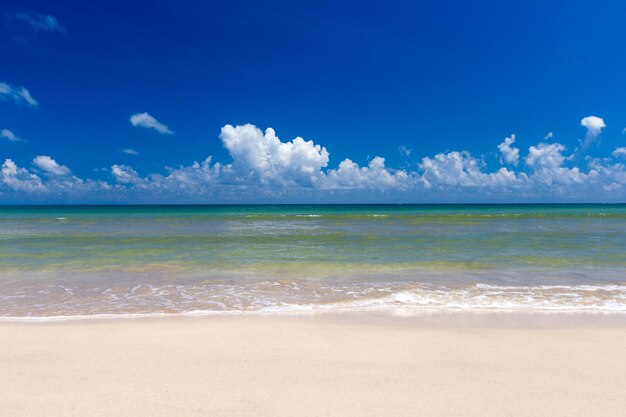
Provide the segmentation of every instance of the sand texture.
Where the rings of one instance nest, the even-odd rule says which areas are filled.
[[[334,321],[299,317],[211,317],[167,319],[90,321],[40,324],[0,323],[0,416],[153,416],[534,416],[626,416],[626,327],[539,328],[489,328],[423,326],[407,324]]]

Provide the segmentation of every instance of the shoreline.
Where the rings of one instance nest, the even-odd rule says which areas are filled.
[[[311,320],[343,321],[354,322],[373,320],[380,323],[406,322],[414,326],[466,327],[470,326],[487,327],[566,327],[591,326],[626,327],[626,312],[620,311],[575,310],[503,309],[468,309],[408,307],[372,309],[374,308],[329,309],[270,311],[209,311],[178,313],[150,313],[106,314],[67,316],[8,316],[0,317],[0,326],[12,324],[23,325],[78,323],[94,323],[187,320],[207,320],[224,318],[261,319],[284,319],[299,318]]]

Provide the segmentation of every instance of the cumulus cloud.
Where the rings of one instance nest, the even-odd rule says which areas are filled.
[[[174,133],[169,127],[162,123],[161,123],[148,113],[144,112],[142,113],[136,113],[130,117],[130,122],[133,126],[137,127],[141,127],[155,130],[161,134],[165,134],[170,135]]]
[[[299,136],[288,142],[282,142],[276,135],[274,129],[268,127],[264,133],[254,125],[247,124],[242,126],[227,125],[222,128],[220,138],[233,160],[231,167],[236,180],[254,180],[262,184],[277,185],[290,185],[313,186],[320,182],[321,176],[321,169],[327,166],[329,159],[329,154],[327,150],[311,141],[306,141]]]
[[[562,144],[556,143],[549,144],[541,143],[536,146],[531,146],[525,160],[527,165],[534,170],[532,177],[535,182],[543,185],[562,184],[568,185],[573,184],[579,184],[589,179],[594,179],[598,173],[593,170],[586,174],[581,171],[578,167],[569,168],[563,166],[567,158],[562,154],[566,149]]]
[[[13,100],[17,104],[25,104],[29,106],[34,107],[38,106],[38,102],[32,96],[28,90],[24,87],[15,86],[5,82],[0,82],[0,99],[4,99],[8,98]]]
[[[7,129],[2,129],[0,132],[0,138],[3,138],[14,142],[23,140],[21,138],[14,134],[11,130]]]
[[[57,175],[40,167],[47,174],[45,178],[40,177],[36,172],[31,172],[26,168],[20,167],[11,159],[5,159],[0,170],[0,194],[5,202],[13,201],[25,203],[37,201],[45,203],[56,202],[85,202],[89,201],[100,202],[107,196],[114,198],[125,189],[117,188],[106,182],[88,179],[84,180],[75,176],[69,175],[70,170],[66,167],[57,164],[49,157],[38,158],[39,164],[62,175]]]
[[[30,27],[35,31],[66,32],[65,28],[61,26],[57,18],[53,16],[38,13],[17,12],[13,14],[13,18],[17,21],[21,22],[28,25]]]
[[[130,148],[123,148],[125,149],[121,149],[120,152],[130,155],[134,155],[135,156],[140,154],[134,149]]]
[[[141,182],[141,180],[138,175],[136,171],[131,167],[126,165],[113,165],[111,168],[111,172],[116,182],[124,184],[131,184]]]
[[[536,146],[532,146],[530,147],[525,161],[527,165],[535,169],[560,167],[565,160],[563,153],[565,147],[558,143],[549,144],[545,143],[541,143]]]
[[[606,127],[606,125],[603,119],[599,117],[593,116],[584,117],[581,121],[581,126],[587,127],[587,136],[596,137],[600,134],[602,129]]]
[[[240,189],[249,191],[254,188],[259,194],[282,195],[281,190],[292,189],[315,189],[334,190],[357,189],[400,189],[410,186],[410,177],[404,170],[393,170],[386,168],[384,158],[376,157],[371,160],[368,165],[362,167],[348,159],[342,161],[336,169],[327,169],[330,154],[324,147],[299,137],[289,141],[281,141],[271,127],[264,131],[253,125],[248,124],[236,126],[227,125],[222,128],[220,139],[232,158],[230,164],[213,163],[211,156],[200,162],[195,162],[191,165],[168,169],[169,173],[165,175],[154,174],[141,178],[132,167],[125,165],[115,165],[111,167],[111,173],[116,183],[130,186],[138,190],[155,190],[159,192],[168,192],[184,190],[190,193],[209,193],[221,187],[223,192],[227,186],[230,191]]]
[[[207,157],[202,163],[195,162],[189,166],[183,166],[176,168],[168,168],[169,173],[165,175],[159,174],[151,174],[143,178],[129,165],[112,165],[110,172],[115,182],[126,189],[149,195],[171,196],[205,196],[212,193],[213,188],[219,187],[224,178],[219,179],[222,165],[218,163],[211,165],[211,158]],[[230,184],[227,188],[235,188],[238,186]]]
[[[603,119],[599,117],[593,116],[588,116],[581,119],[580,125],[586,128],[587,130],[586,134],[584,139],[579,142],[579,146],[574,153],[573,157],[575,158],[585,153],[597,140],[602,130],[606,125]]]
[[[511,164],[517,166],[519,162],[519,149],[511,146],[515,142],[516,138],[514,133],[510,137],[506,137],[503,142],[498,145],[498,149],[499,149],[506,163]]]
[[[63,165],[59,165],[56,161],[49,156],[43,155],[38,155],[33,160],[33,164],[43,171],[49,174],[58,176],[62,176],[69,175],[71,172],[69,168]]]
[[[168,174],[151,174],[142,178],[131,166],[115,165],[110,170],[116,184],[137,193],[164,198],[169,195],[212,196],[221,200],[246,196],[254,202],[267,197],[285,198],[290,192],[300,195],[308,190],[315,190],[316,196],[347,195],[365,196],[395,194],[420,200],[420,196],[468,196],[468,189],[475,189],[478,197],[493,196],[518,199],[542,197],[552,199],[587,195],[604,191],[612,195],[626,184],[626,169],[623,164],[611,164],[603,160],[590,160],[588,171],[565,165],[573,163],[565,155],[566,147],[558,143],[542,143],[530,147],[524,159],[528,172],[510,170],[504,167],[489,170],[486,163],[467,152],[451,151],[423,158],[415,171],[397,170],[387,167],[384,158],[376,157],[363,167],[349,159],[342,160],[336,168],[329,168],[330,155],[325,147],[298,137],[290,141],[281,141],[271,127],[263,131],[252,124],[235,126],[227,125],[222,128],[220,139],[232,158],[228,164],[214,163],[210,157],[191,165],[168,169]],[[521,151],[513,146],[515,138],[512,134],[498,146],[506,162],[519,165]]]
[[[0,175],[0,193],[5,200],[13,196],[39,196],[40,200],[50,202],[52,198],[65,198],[71,201],[134,201],[150,202],[285,201],[289,198],[307,202],[311,196],[317,201],[337,202],[374,201],[468,201],[555,201],[571,199],[586,201],[622,201],[626,196],[626,163],[616,158],[626,158],[626,147],[616,148],[610,158],[585,158],[582,166],[567,156],[565,145],[558,143],[541,143],[529,147],[527,153],[513,146],[516,138],[512,135],[498,145],[504,163],[517,166],[514,170],[503,166],[490,167],[482,158],[477,158],[467,151],[448,151],[425,157],[413,169],[395,169],[387,166],[384,157],[376,156],[363,166],[346,158],[335,167],[331,164],[329,151],[318,143],[298,137],[288,141],[281,140],[272,128],[263,131],[252,124],[235,126],[225,125],[219,136],[231,159],[225,162],[214,162],[210,156],[192,164],[166,168],[161,172],[142,176],[132,166],[117,164],[110,166],[108,181],[84,180],[72,175],[69,168],[59,164],[49,156],[41,155],[33,159],[33,171],[19,167],[10,159],[5,160]]]
[[[14,191],[30,192],[41,191],[45,188],[40,178],[36,175],[29,172],[25,169],[17,166],[12,159],[6,159],[3,164],[0,171],[1,174],[0,179],[0,183],[7,188]]]
[[[476,159],[468,152],[465,151],[461,152],[454,151],[446,153],[439,153],[432,158],[428,157],[424,157],[418,167],[423,171],[422,178],[424,185],[429,188],[438,186],[455,187],[484,187],[493,186],[500,187],[509,185],[513,185],[519,180],[514,172],[510,171],[505,168],[501,168],[497,171],[492,173],[485,173],[482,169],[483,163]]]
[[[232,176],[230,165],[225,167],[219,163],[211,165],[212,157],[208,157],[200,163],[196,161],[190,166],[184,166],[169,169],[169,174],[161,180],[159,177],[154,176],[150,178],[154,182],[160,181],[163,185],[163,187],[168,189],[177,188],[199,190],[219,184],[225,176]]]
[[[406,171],[402,170],[392,171],[385,167],[385,159],[381,157],[376,157],[371,160],[367,166],[361,167],[349,159],[342,160],[337,169],[330,170],[324,179],[321,187],[332,189],[337,188],[360,189],[366,188],[369,189],[394,189],[405,188],[408,186],[409,176]]]

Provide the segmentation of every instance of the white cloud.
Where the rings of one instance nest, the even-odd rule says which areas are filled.
[[[608,191],[613,195],[617,192],[621,191],[626,183],[626,168],[624,163],[611,163],[604,159],[592,159],[590,162],[591,171],[596,173],[595,182],[594,186],[603,190]],[[626,157],[626,148],[618,148],[613,152],[613,156],[618,157]],[[623,197],[619,200],[623,201]]]
[[[247,190],[254,189],[263,194],[281,194],[280,190],[301,188],[334,189],[398,189],[410,186],[409,174],[401,170],[391,170],[385,167],[384,159],[380,157],[373,158],[367,166],[361,167],[349,160],[343,160],[337,169],[323,170],[328,166],[329,155],[327,150],[311,141],[306,141],[299,137],[287,142],[280,141],[273,129],[269,128],[264,132],[255,126],[249,124],[237,126],[227,125],[223,127],[220,137],[232,160],[229,164],[212,163],[211,157],[206,158],[202,163],[195,162],[191,165],[168,169],[169,174],[164,176],[156,174],[141,178],[131,167],[123,165],[113,165],[111,172],[117,183],[129,185],[138,190],[179,191],[183,190],[190,193],[209,193],[214,189],[226,187],[232,190],[242,187]]]
[[[581,119],[580,125],[586,128],[587,130],[584,140],[580,141],[579,147],[577,148],[572,157],[577,157],[585,153],[596,141],[602,130],[606,125],[603,119],[599,117],[593,116],[588,116]]]
[[[36,31],[51,31],[66,32],[65,28],[61,26],[56,17],[50,15],[46,15],[38,13],[33,13],[17,12],[12,16],[17,20],[27,24],[31,27]]]
[[[140,154],[134,149],[130,148],[123,148],[125,149],[121,149],[120,152],[130,155],[134,155],[135,156]]]
[[[174,195],[182,193],[189,195],[200,195],[210,193],[212,187],[219,186],[219,179],[221,164],[218,163],[211,165],[211,158],[207,157],[202,163],[195,162],[190,166],[184,166],[177,168],[168,168],[169,175],[153,174],[146,177],[140,177],[136,171],[131,167],[127,165],[113,165],[111,168],[111,173],[116,183],[126,186],[141,192],[147,192],[154,196],[154,193],[167,194]]]
[[[0,183],[4,186],[12,190],[17,191],[35,192],[44,190],[45,188],[41,180],[37,175],[29,173],[26,169],[18,167],[11,159],[6,159],[3,164],[0,171]]]
[[[514,133],[510,137],[506,137],[502,143],[497,146],[500,151],[505,161],[510,164],[517,166],[519,162],[519,149],[511,146],[515,142],[516,138]]]
[[[503,160],[518,167],[523,159],[522,168],[489,168],[485,161],[466,152],[451,151],[424,157],[414,170],[400,170],[387,167],[385,159],[377,155],[363,167],[349,159],[342,160],[336,168],[329,168],[330,155],[324,146],[298,137],[290,141],[281,141],[271,127],[263,131],[253,125],[227,126],[222,127],[220,139],[233,160],[226,163],[215,162],[209,157],[190,165],[166,168],[164,172],[142,176],[131,166],[118,164],[110,166],[110,181],[84,180],[72,175],[69,168],[59,164],[48,156],[41,155],[32,160],[36,169],[19,168],[10,158],[4,161],[0,178],[0,192],[4,202],[21,195],[25,202],[35,200],[46,202],[61,199],[68,201],[219,202],[290,201],[310,201],[311,197],[320,202],[395,201],[555,201],[573,199],[580,201],[623,201],[626,196],[626,163],[610,158],[585,158],[581,165],[566,155],[565,145],[558,143],[541,143],[529,147],[527,154],[514,147],[515,137],[511,135],[498,145]],[[614,149],[613,158],[626,158],[626,147]]]
[[[227,164],[213,163],[210,157],[200,163],[168,169],[167,175],[156,174],[140,177],[132,167],[121,165],[112,166],[111,172],[119,186],[153,199],[174,195],[195,196],[213,196],[218,199],[237,199],[247,195],[248,201],[259,201],[264,198],[283,198],[287,195],[309,195],[308,189],[320,196],[348,196],[361,191],[360,196],[386,195],[409,196],[418,199],[422,196],[442,196],[449,198],[461,197],[478,199],[490,196],[511,199],[537,198],[541,196],[554,199],[585,195],[604,191],[612,195],[626,183],[626,169],[620,164],[611,165],[604,160],[590,161],[590,169],[584,172],[578,167],[566,167],[565,163],[572,163],[564,155],[565,147],[558,143],[532,145],[524,159],[530,172],[514,171],[503,167],[490,172],[483,161],[475,158],[468,152],[453,151],[422,158],[418,171],[396,170],[386,167],[384,157],[375,157],[364,167],[346,158],[334,169],[328,169],[330,156],[327,150],[319,144],[299,138],[286,142],[280,140],[273,129],[269,128],[264,132],[253,125],[232,126],[225,125],[220,136],[233,161]],[[516,138],[512,135],[498,146],[511,163],[521,160],[520,150],[512,146]],[[465,190],[480,188],[480,194],[471,195]]]
[[[231,166],[235,181],[256,181],[262,184],[275,185],[291,185],[314,186],[321,180],[321,169],[327,166],[329,159],[329,154],[326,149],[302,138],[298,137],[289,142],[282,142],[276,135],[274,129],[268,128],[264,133],[254,125],[248,124],[241,126],[226,125],[222,128],[220,138],[233,160]]]
[[[113,165],[111,168],[111,172],[116,182],[124,184],[132,184],[142,182],[138,175],[136,171],[131,167],[126,165]]]
[[[409,175],[403,170],[398,170],[393,172],[385,167],[385,159],[381,157],[374,157],[366,167],[361,167],[349,159],[342,160],[337,169],[330,170],[322,183],[322,187],[330,189],[338,188],[361,189],[365,188],[370,189],[406,188],[409,184]]]
[[[536,169],[560,167],[565,160],[565,158],[562,153],[565,149],[565,147],[558,143],[549,144],[541,143],[536,146],[530,146],[526,160],[526,164],[531,167]]]
[[[17,167],[15,163],[10,159],[6,159],[2,166],[2,167],[1,171],[4,176],[15,176],[17,173]]]
[[[606,125],[603,119],[599,117],[593,116],[587,116],[582,119],[580,123],[582,127],[583,126],[587,128],[587,135],[595,137],[599,135],[602,129],[606,127]]]
[[[21,141],[22,139],[13,133],[11,130],[7,129],[2,129],[0,132],[0,138],[4,138],[8,140],[9,141]]]
[[[220,182],[220,175],[231,175],[229,167],[224,168],[219,162],[211,165],[212,157],[208,157],[200,163],[196,161],[190,166],[185,166],[173,169],[169,169],[169,175],[163,178],[162,183],[165,188],[180,187],[178,188],[200,190],[208,186],[212,186]],[[152,181],[158,181],[159,177],[153,177]]]
[[[162,134],[174,134],[174,132],[169,129],[169,127],[161,123],[148,113],[144,112],[145,113],[136,113],[130,117],[130,122],[133,126],[146,128],[153,129]]]
[[[552,131],[548,132],[544,137],[544,140],[547,140],[553,138],[553,136],[554,136]]]
[[[626,147],[618,147],[612,152],[612,156],[616,158],[626,158]]]
[[[531,178],[537,183],[545,185],[560,184],[579,184],[589,179],[593,179],[598,173],[592,170],[587,174],[583,173],[578,167],[568,168],[563,166],[566,160],[563,154],[566,148],[562,144],[556,143],[549,144],[541,143],[536,146],[531,146],[525,160],[527,165],[534,170]]]
[[[0,98],[9,98],[13,99],[15,103],[20,104],[26,104],[32,107],[38,106],[38,102],[34,99],[30,93],[25,87],[21,87],[12,85],[5,82],[0,82]]]
[[[121,188],[116,189],[105,181],[84,180],[75,176],[65,175],[49,175],[43,178],[25,168],[17,166],[13,160],[7,158],[1,166],[0,175],[0,195],[2,195],[3,201],[28,202],[38,201],[48,203],[55,201],[75,202],[80,201],[100,201],[107,196],[113,196],[125,191]],[[43,158],[39,161],[51,169],[69,173],[69,168],[57,165],[52,159]]]
[[[48,156],[44,155],[38,155],[33,160],[33,164],[42,170],[49,174],[58,176],[62,176],[69,175],[71,172],[69,168],[63,165],[59,165],[55,160]]]
[[[486,187],[491,186],[500,187],[510,185],[514,185],[519,181],[514,172],[510,171],[505,168],[501,168],[497,171],[493,173],[484,173],[481,168],[482,162],[473,158],[469,152],[461,152],[454,151],[446,153],[439,153],[432,158],[428,157],[424,157],[418,167],[423,171],[422,179],[426,187],[430,188],[436,186],[457,187]]]

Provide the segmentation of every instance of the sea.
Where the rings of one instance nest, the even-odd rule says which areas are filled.
[[[523,205],[206,205],[0,206],[0,320],[59,320],[77,318],[138,317],[185,315],[303,313],[331,311],[500,311],[564,312],[626,315],[626,205],[527,204]]]

